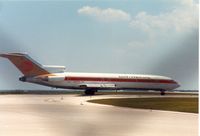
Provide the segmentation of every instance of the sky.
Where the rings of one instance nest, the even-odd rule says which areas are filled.
[[[179,89],[198,89],[198,61],[199,17],[198,13],[199,7],[198,1],[188,0],[164,0],[160,1],[156,0],[112,0],[108,1],[102,0],[91,1],[93,0],[81,1],[0,1],[0,53],[19,52],[26,52],[34,59],[40,63],[48,65],[61,65],[66,66],[67,71],[74,72],[116,73],[145,74],[149,74],[167,76],[172,78],[179,82],[181,86]],[[28,83],[23,83],[17,80],[22,74],[7,60],[2,58],[0,61],[0,90],[6,89],[48,89],[50,88]]]

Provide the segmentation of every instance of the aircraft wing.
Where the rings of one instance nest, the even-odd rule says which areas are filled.
[[[114,88],[117,86],[114,84],[104,84],[106,83],[102,84],[104,83],[94,84],[86,83],[88,84],[80,84],[80,87],[85,88]]]

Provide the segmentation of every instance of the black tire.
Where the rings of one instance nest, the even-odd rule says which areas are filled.
[[[165,95],[165,90],[161,90],[160,95]]]
[[[91,89],[87,89],[86,91],[85,89],[85,95],[94,95],[96,91],[96,90]]]

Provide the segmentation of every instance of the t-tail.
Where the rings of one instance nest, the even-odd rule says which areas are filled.
[[[10,53],[6,54],[0,54],[0,57],[3,57],[9,59],[21,72],[25,77],[31,77],[39,75],[50,74],[50,72],[46,70],[43,66],[35,61],[26,54],[18,53]]]
[[[172,90],[180,86],[177,82],[170,78],[169,77],[153,75],[148,75],[126,74],[118,74],[110,73],[112,74],[104,73],[85,73],[69,72],[65,72],[65,66],[48,66],[42,65],[38,63],[31,58],[27,54],[19,53],[7,53],[5,54],[0,54],[0,56],[8,59],[19,69],[24,76],[19,78],[20,81],[34,83],[51,87],[59,88],[72,89],[84,89],[86,94],[92,95],[98,90],[104,90],[102,89],[113,90],[129,89],[138,90],[154,90],[161,91],[161,95],[164,95],[166,90]]]

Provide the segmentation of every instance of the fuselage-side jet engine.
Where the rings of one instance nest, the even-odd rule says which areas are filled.
[[[85,94],[92,95],[99,90],[127,90],[125,89],[134,90],[156,90],[161,92],[161,95],[164,95],[166,90],[170,91],[180,86],[177,82],[170,78],[169,77],[153,75],[126,74],[119,74],[97,73],[84,73],[66,72],[64,66],[50,66],[42,65],[37,62],[28,56],[28,54],[22,53],[8,53],[6,54],[0,54],[0,56],[8,59],[20,70],[23,76],[19,78],[20,81],[34,83],[51,87],[59,88],[72,89],[81,89],[85,90]]]

